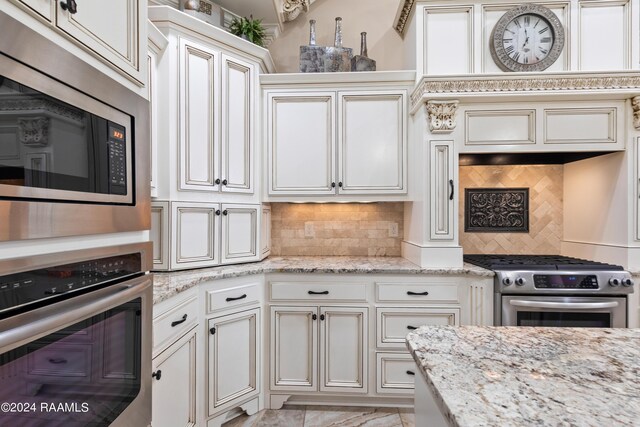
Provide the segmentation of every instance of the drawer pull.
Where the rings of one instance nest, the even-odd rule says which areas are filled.
[[[412,296],[426,296],[430,293],[427,291],[423,292],[419,292],[407,291],[407,295]]]
[[[405,372],[409,375],[410,375],[414,376],[415,374],[415,372],[410,370],[408,370]]]
[[[161,379],[162,371],[160,370],[157,371],[152,373],[152,377],[159,381]]]
[[[407,328],[409,330],[415,330],[419,328],[414,326],[408,325]]]
[[[49,363],[54,364],[66,364],[68,361],[66,359],[62,358],[50,358],[48,359]]]
[[[171,322],[171,326],[174,327],[185,322],[187,319],[187,314],[184,314],[181,320]]]
[[[226,302],[230,302],[245,299],[247,296],[247,294],[244,294],[239,297],[230,297],[226,298]]]
[[[307,294],[312,295],[328,295],[329,293],[329,291],[328,290],[324,291],[311,291],[311,290],[307,292],[309,293]]]

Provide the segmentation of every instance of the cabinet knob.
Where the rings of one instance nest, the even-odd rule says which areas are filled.
[[[332,188],[335,188],[336,187],[336,183],[334,182],[332,182],[331,185]]]
[[[215,214],[218,216],[220,216],[221,212],[219,209],[215,211]]]
[[[68,10],[70,14],[74,14],[77,13],[77,4],[75,0],[69,0],[65,1],[61,1],[60,3],[60,7],[64,10]]]
[[[325,315],[323,314],[320,315],[320,320],[323,321],[325,320]]]
[[[228,182],[227,179],[223,179],[225,180],[222,180],[222,185],[226,186]]]
[[[159,370],[157,371],[152,373],[152,377],[156,379],[156,380],[160,380],[161,378],[162,373],[161,370]]]
[[[341,182],[339,182],[338,185],[339,187],[343,187],[343,183]]]
[[[216,329],[217,328],[213,327],[211,328],[210,329],[210,334],[213,335],[216,333]]]
[[[229,215],[228,214],[228,211],[226,209],[221,213],[225,216]]]
[[[216,181],[214,181],[216,185],[220,184],[221,182],[222,181],[218,178],[216,179],[214,180]]]
[[[313,321],[317,320],[317,315],[315,314],[312,315],[312,320],[315,320]]]

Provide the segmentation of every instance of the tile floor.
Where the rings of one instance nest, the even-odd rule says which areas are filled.
[[[325,406],[286,406],[279,410],[264,410],[252,416],[243,415],[224,424],[223,427],[415,427],[415,421],[413,409],[381,408]]]

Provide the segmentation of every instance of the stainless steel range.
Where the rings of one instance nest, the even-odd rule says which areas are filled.
[[[501,326],[599,327],[627,327],[628,295],[633,293],[634,283],[629,273],[621,266],[562,256],[510,255],[464,255],[464,261],[488,269],[495,271],[494,288],[494,325]]]

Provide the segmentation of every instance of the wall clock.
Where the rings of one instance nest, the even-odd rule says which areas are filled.
[[[565,40],[564,28],[556,15],[546,7],[534,4],[523,4],[508,10],[498,21],[492,31],[490,42],[490,52],[495,63],[504,71],[524,72],[545,70],[558,59],[563,49]]]

